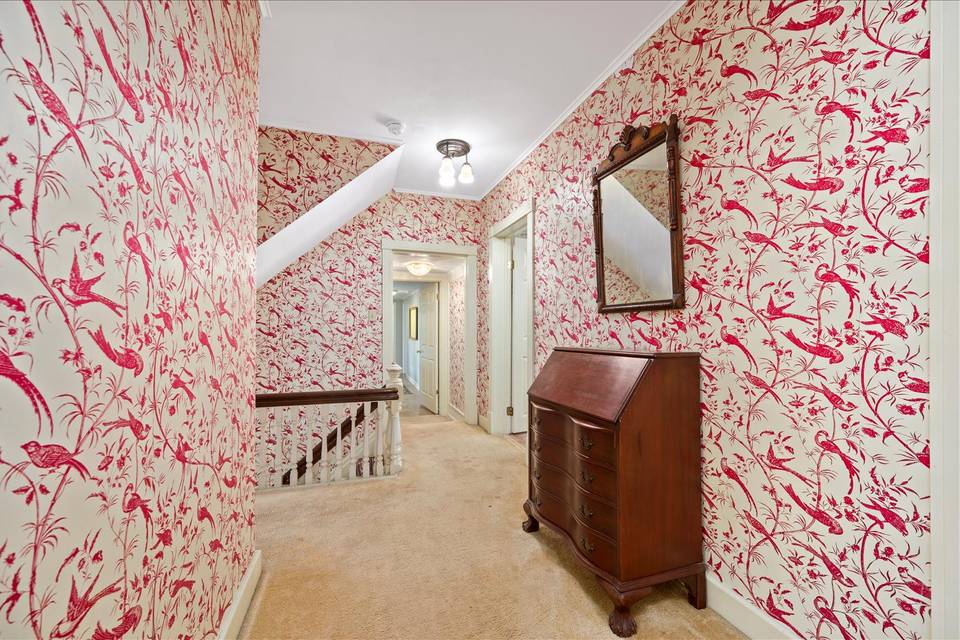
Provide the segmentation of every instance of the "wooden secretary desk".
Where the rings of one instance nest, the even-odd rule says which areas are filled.
[[[687,586],[689,602],[698,609],[706,607],[705,568],[702,559],[700,447],[699,355],[695,353],[652,353],[556,348],[529,390],[529,497],[523,507],[528,516],[522,527],[528,532],[537,532],[541,521],[565,537],[578,557],[616,604],[609,618],[610,629],[623,638],[637,632],[629,608],[657,584],[680,578]]]

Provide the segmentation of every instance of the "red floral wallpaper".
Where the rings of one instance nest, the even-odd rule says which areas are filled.
[[[482,237],[478,202],[396,193],[391,192],[258,290],[257,346],[258,350],[258,388],[263,391],[289,391],[377,387],[383,384],[381,308],[382,290],[382,241],[388,239],[480,246],[478,263],[485,265],[485,248],[478,241]],[[358,143],[358,152],[365,153],[366,143]]]
[[[465,288],[466,282],[464,269],[451,275],[449,286],[449,311],[450,323],[449,330],[450,352],[449,377],[450,395],[449,402],[459,411],[463,413],[465,406],[465,391],[463,382],[465,355]]]
[[[928,160],[929,20],[925,2],[748,2],[689,2],[638,50],[631,61],[595,91],[531,156],[483,201],[484,216],[495,222],[528,197],[536,196],[536,354],[540,366],[554,345],[585,345],[632,349],[697,350],[702,353],[704,525],[706,554],[713,576],[794,634],[812,638],[910,638],[928,635],[929,604],[928,289],[927,164]],[[680,114],[687,306],[683,311],[597,315],[589,174],[625,125],[664,120],[671,111]]]
[[[390,153],[394,147],[373,142],[266,126],[258,128],[259,164],[258,223],[258,242],[263,242],[279,230],[339,189],[355,177]]]
[[[54,638],[214,637],[253,548],[252,426],[256,146],[259,16],[255,2],[23,2],[0,4],[0,59],[4,80],[0,95],[0,490],[0,637]]]

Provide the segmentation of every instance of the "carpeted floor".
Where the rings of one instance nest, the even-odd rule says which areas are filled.
[[[257,547],[263,550],[263,573],[240,638],[437,639],[468,638],[593,638],[615,640],[606,623],[611,604],[590,575],[576,564],[562,539],[543,527],[536,535],[522,532],[520,525],[524,517],[521,506],[526,494],[524,451],[506,439],[435,415],[404,419],[404,469],[400,477],[329,487],[279,491],[257,495]],[[709,609],[698,611],[688,605],[679,585],[660,588],[632,608],[638,624],[637,638],[742,638],[738,631]]]

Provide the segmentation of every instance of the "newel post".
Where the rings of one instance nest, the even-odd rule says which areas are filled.
[[[386,367],[387,382],[385,386],[389,388],[396,388],[399,398],[388,402],[388,432],[390,436],[390,474],[398,474],[402,467],[401,446],[401,435],[400,416],[403,396],[402,369],[400,365],[393,363]]]

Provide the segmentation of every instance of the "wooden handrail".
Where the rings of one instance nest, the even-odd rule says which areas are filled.
[[[324,404],[339,404],[343,403],[398,400],[399,394],[396,388],[385,387],[376,389],[340,390],[276,393],[256,394],[256,408],[269,407],[292,406]]]

